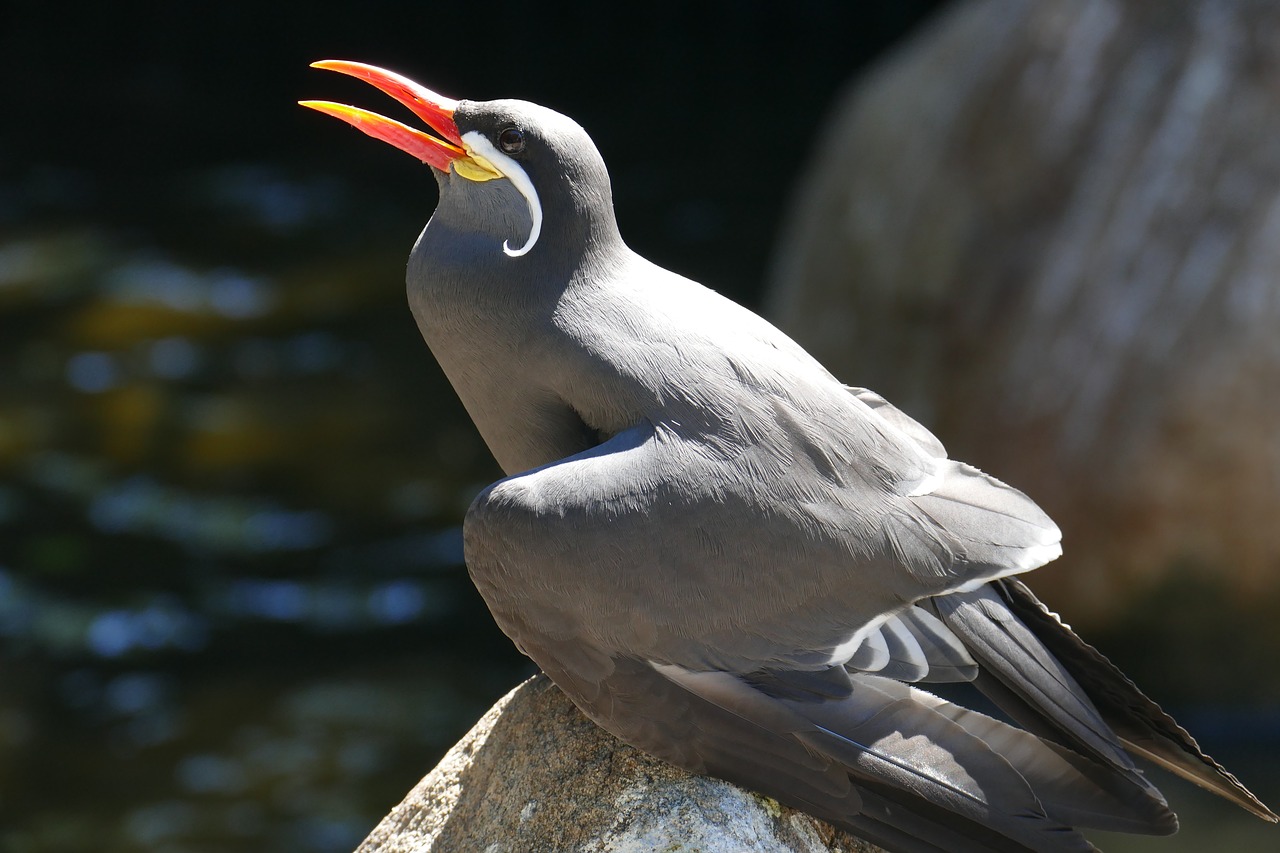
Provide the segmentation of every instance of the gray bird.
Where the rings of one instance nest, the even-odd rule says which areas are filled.
[[[519,100],[452,101],[392,72],[359,63],[326,60],[318,66],[366,80],[411,109],[442,139],[357,107],[303,101],[429,163],[439,185],[439,206],[413,249],[407,272],[409,302],[422,334],[507,477],[482,491],[467,513],[464,530],[468,570],[500,626],[592,720],[624,741],[674,764],[764,792],[894,851],[1077,851],[1094,849],[1076,827],[1162,835],[1176,831],[1176,817],[1130,756],[1145,758],[1273,822],[1278,818],[1106,659],[1081,640],[1014,577],[1060,556],[1059,529],[1026,495],[956,460],[928,430],[870,390],[843,385],[787,336],[744,308],[633,253],[618,234],[606,165],[584,129],[559,113]],[[1018,725],[972,711],[915,686],[973,684]]]

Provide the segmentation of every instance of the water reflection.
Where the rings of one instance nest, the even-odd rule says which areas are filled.
[[[290,175],[268,166],[233,166],[176,179],[192,192],[174,200],[220,249],[213,265],[175,239],[149,246],[147,235],[73,222],[0,238],[0,562],[0,849],[22,851],[240,849],[349,850],[484,709],[528,669],[489,622],[461,567],[460,514],[492,468],[407,317],[401,282],[405,247],[421,224],[421,210],[372,212],[405,223],[380,242],[327,239],[350,195],[335,177]],[[0,205],[92,204],[92,181],[65,172],[29,176],[21,193],[0,193]]]
[[[212,171],[195,182],[192,195],[210,205],[232,213],[235,217],[268,231],[283,233],[332,224],[351,206],[352,200],[344,184],[333,176],[289,176],[263,164],[233,164]]]
[[[138,610],[115,609],[103,612],[93,617],[86,630],[85,640],[88,650],[99,657],[112,658],[120,657],[134,650],[156,651],[170,649],[197,653],[208,643],[208,622],[202,615],[192,612],[171,596],[158,596],[143,608]]]
[[[102,283],[101,293],[108,300],[125,305],[158,306],[189,314],[211,314],[234,320],[245,320],[265,316],[273,310],[276,297],[274,285],[265,279],[231,268],[217,268],[206,271],[193,270],[155,252],[148,252],[137,257],[129,258],[109,271]]]
[[[239,552],[264,552],[318,548],[328,543],[333,536],[333,523],[325,513],[315,510],[289,510],[266,500],[224,499],[192,495],[178,489],[164,487],[145,476],[140,475],[108,486],[91,498],[88,509],[89,521],[105,534],[144,533],[211,550]]]

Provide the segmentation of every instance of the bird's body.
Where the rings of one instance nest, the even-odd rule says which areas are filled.
[[[464,522],[467,567],[501,627],[591,718],[626,741],[679,765],[753,787],[898,850],[1090,850],[1074,825],[1163,834],[1177,826],[1161,795],[1131,763],[1127,750],[1147,756],[1267,818],[1274,817],[1121,674],[1046,611],[1013,576],[1059,555],[1059,529],[1027,496],[958,461],[926,429],[870,391],[845,386],[774,326],[730,301],[631,252],[618,235],[606,169],[585,131],[561,115],[521,101],[447,102],[446,143],[385,138],[436,165],[441,202],[410,256],[409,300],[421,331],[507,477],[480,493]],[[1026,730],[943,701],[913,685],[929,682],[973,682]],[[442,100],[378,68],[344,65],[412,106]]]

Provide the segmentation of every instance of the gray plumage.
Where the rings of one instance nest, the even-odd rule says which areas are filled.
[[[502,250],[525,243],[534,227],[529,199],[510,179],[476,181],[439,169],[440,205],[412,252],[408,272],[409,302],[422,333],[508,477],[482,491],[466,516],[465,544],[468,569],[503,630],[595,721],[628,742],[690,770],[720,776],[798,806],[895,851],[1090,850],[1076,826],[1159,834],[1176,830],[1176,818],[1128,755],[1145,755],[1267,819],[1276,818],[1112,666],[1043,608],[1013,576],[1059,555],[1059,529],[1025,494],[952,459],[929,431],[871,391],[844,386],[780,331],[743,308],[630,252],[618,234],[606,168],[587,134],[568,118],[529,103],[459,101],[452,115],[462,139],[482,137],[497,151],[504,129],[522,130],[524,148],[510,155],[535,188],[543,219],[541,238],[522,256]],[[915,686],[935,682],[973,682],[1024,728],[964,709]]]

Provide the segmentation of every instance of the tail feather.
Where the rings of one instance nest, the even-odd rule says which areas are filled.
[[[862,800],[856,810],[832,818],[829,806],[821,813],[849,827],[852,815],[878,819],[866,792],[875,791],[899,822],[910,819],[911,832],[929,840],[925,826],[937,824],[939,847],[959,850],[959,837],[982,849],[1083,851],[1093,848],[1061,818],[1064,814],[1087,825],[1152,831],[1168,812],[1115,796],[1095,778],[1104,768],[1086,770],[1088,762],[995,720],[951,706],[943,700],[890,679],[869,675],[855,676],[853,693],[839,701],[807,702],[767,697],[741,679],[724,672],[697,672],[660,664],[653,669],[683,688],[737,718],[760,727],[751,743],[781,735],[805,745],[810,753],[823,756],[847,773]],[[745,764],[732,757],[742,751],[741,743],[733,754],[717,753],[707,767],[715,774],[769,790],[770,776],[757,766],[743,776]]]
[[[876,677],[859,678],[857,701],[867,703],[872,690],[883,707],[869,720],[855,727],[862,739],[873,739],[873,752],[887,748],[897,731],[917,733],[933,742],[925,752],[918,744],[891,753],[915,768],[926,763],[934,773],[943,774],[943,784],[953,784],[958,777],[982,780],[974,787],[959,786],[958,793],[1015,810],[1019,798],[1029,795],[1052,821],[1094,828],[1149,834],[1167,834],[1176,830],[1176,819],[1160,796],[1134,796],[1132,786],[1111,769],[1020,729],[914,688]],[[825,718],[824,725],[850,732],[847,702],[838,707],[827,705],[804,713],[811,718]]]
[[[1074,677],[1129,750],[1271,822],[1280,822],[1280,817],[1264,804],[1219,763],[1202,751],[1193,737],[1166,713],[1103,655],[1082,640],[1054,614],[1045,607],[1023,583],[1006,578],[993,585],[1009,608]]]
[[[1042,838],[1031,844],[1011,839],[978,821],[931,803],[919,785],[900,791],[874,769],[855,770],[830,753],[817,740],[800,736],[801,730],[816,734],[818,728],[794,711],[796,707],[822,706],[829,703],[808,701],[785,702],[768,696],[728,673],[696,672],[620,658],[606,685],[607,691],[628,696],[626,711],[612,702],[579,705],[599,724],[637,746],[686,767],[760,791],[824,819],[887,849],[907,853],[1031,853],[1038,850],[1080,851],[1088,847],[1045,844]],[[649,739],[634,727],[636,714],[662,719],[662,729]],[[556,669],[552,660],[543,659],[558,682],[573,686],[572,674]],[[673,755],[668,745],[676,739],[686,748]]]
[[[1053,817],[1068,824],[1121,832],[1144,834],[1172,834],[1178,827],[1176,816],[1169,809],[1163,797],[1153,789],[1145,796],[1134,797],[1131,783],[1114,771],[1054,742],[1044,740],[1027,731],[1001,723],[985,715],[935,698],[931,709],[947,716],[1008,760],[1022,774]]]
[[[931,809],[920,798],[893,791],[892,785],[879,785],[874,774],[855,779],[817,745],[788,739],[783,749],[743,750],[741,741],[727,742],[724,729],[710,726],[702,733],[700,753],[709,770],[720,777],[754,789],[767,789],[764,780],[771,780],[773,790],[791,804],[845,828],[882,847],[914,853],[985,853],[996,849],[1022,853],[1032,849],[940,809]],[[779,768],[787,766],[787,750],[795,750],[797,744],[807,746],[807,753],[821,758],[826,772],[791,773]],[[756,732],[751,744],[760,745],[764,739]]]
[[[1025,724],[1028,716],[1036,718],[1054,732],[1055,738],[1065,745],[1089,755],[1129,776],[1137,788],[1150,789],[1151,785],[1142,778],[1102,717],[1071,674],[1012,612],[991,584],[969,592],[959,592],[929,600],[942,620],[964,643],[983,669],[1005,689],[988,692],[988,696],[1012,716]],[[974,682],[981,690],[990,683],[990,679],[981,677]],[[1008,703],[1009,693],[1018,698],[1018,702]]]
[[[1047,824],[1042,814],[1030,813],[1014,816],[1037,828],[1036,836],[1030,841],[1013,838],[986,822],[970,820],[933,801],[919,796],[917,792],[898,788],[878,773],[857,775],[855,779],[861,797],[862,811],[852,820],[842,820],[852,831],[890,850],[918,851],[935,850],[950,853],[1037,853],[1041,851],[1076,851],[1082,853],[1096,850],[1081,835],[1069,827]],[[828,819],[840,826],[842,819]]]

